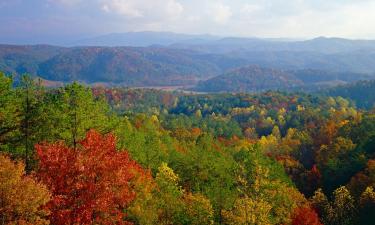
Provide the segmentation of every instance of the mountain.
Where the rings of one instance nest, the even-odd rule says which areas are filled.
[[[247,66],[245,67],[238,68],[219,76],[203,81],[199,82],[197,86],[193,90],[201,92],[256,92],[268,90],[302,90],[309,91],[337,85],[344,84],[361,80],[367,80],[374,79],[375,76],[367,74],[346,72],[333,72],[327,71],[306,69],[289,71],[276,69],[264,68],[257,66]]]
[[[191,44],[200,44],[219,39],[220,38],[215,36],[209,35],[197,35],[181,34],[169,32],[150,32],[147,31],[143,32],[134,32],[120,33],[116,33],[94,37],[77,41],[69,44],[71,46],[106,46],[110,47],[121,46],[141,47],[156,46],[165,46],[173,44],[177,42]]]
[[[330,54],[334,54],[346,52],[375,50],[375,40],[352,40],[340,38],[334,38],[320,37],[309,40],[302,40],[275,38],[251,38],[229,37],[222,37],[211,35],[200,35],[184,34],[169,32],[159,32],[145,31],[143,32],[138,32],[116,33],[98,36],[90,38],[79,40],[68,44],[68,46],[99,46],[116,47],[120,46],[139,47],[147,47],[151,46],[162,47],[160,46],[176,49],[182,49],[198,51],[206,53],[210,53],[219,54],[235,52],[260,52],[272,52],[276,51],[299,52],[312,52]]]
[[[0,45],[0,70],[9,73],[19,73],[17,74],[27,73],[36,74],[38,71],[39,64],[50,58],[63,52],[64,48],[57,47],[53,46],[43,45],[28,45],[24,46],[10,45]]]
[[[211,92],[256,92],[273,89],[284,89],[301,86],[303,85],[303,82],[299,80],[292,75],[281,70],[270,69],[266,68],[262,68],[258,66],[249,66],[233,70],[229,72],[219,76],[210,79],[206,81],[200,82],[194,90],[198,91]]]
[[[195,84],[196,80],[207,78],[220,72],[220,70],[216,65],[203,60],[195,59],[194,54],[178,50],[173,50],[157,48],[138,48],[120,47],[116,48],[100,47],[86,47],[84,48],[73,48],[61,54],[55,56],[45,61],[39,65],[38,75],[48,80],[69,81],[77,80],[89,83],[101,82],[116,83],[120,83],[126,86],[154,86],[185,85]]]
[[[29,73],[51,81],[61,81],[65,82],[80,81],[87,83],[105,82],[106,83],[117,83],[126,86],[149,86],[188,85],[195,84],[197,80],[206,79],[221,73],[223,69],[196,53],[187,51],[161,48],[107,47],[79,47],[69,48],[50,46],[22,46],[0,45],[0,71],[15,74]]]

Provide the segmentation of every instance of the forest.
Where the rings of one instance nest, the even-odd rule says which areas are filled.
[[[180,224],[221,224],[266,225],[275,224],[308,225],[372,225],[375,220],[375,117],[374,104],[364,100],[358,104],[356,91],[365,89],[371,94],[370,83],[362,82],[349,88],[341,87],[320,94],[314,93],[271,91],[249,94],[203,94],[143,89],[92,87],[75,82],[54,88],[44,87],[41,82],[25,75],[16,84],[11,76],[0,73],[0,224],[135,224],[144,225],[161,224],[165,225]]]

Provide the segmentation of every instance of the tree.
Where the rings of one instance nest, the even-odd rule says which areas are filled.
[[[130,220],[136,224],[147,225],[152,225],[158,223],[158,200],[155,193],[157,192],[157,185],[155,181],[152,177],[150,173],[147,173],[146,176],[137,176],[133,183],[134,188],[136,193],[136,198],[131,204],[127,210]]]
[[[0,151],[14,151],[11,140],[18,132],[19,124],[18,110],[17,108],[19,103],[16,97],[15,93],[12,89],[13,80],[10,78],[4,75],[6,74],[0,72]]]
[[[321,189],[317,190],[312,198],[311,203],[312,201],[312,206],[316,209],[319,215],[322,219],[323,224],[342,225],[348,224],[352,224],[355,222],[356,208],[355,210],[354,200],[349,191],[343,186],[334,191],[333,196],[333,201],[329,202],[327,198],[324,194]]]
[[[77,83],[73,83],[61,88],[48,93],[45,102],[45,109],[48,119],[43,125],[45,130],[49,129],[49,137],[45,139],[51,141],[60,140],[64,140],[66,144],[77,147],[78,141],[84,137],[87,131],[94,129],[104,133],[108,133],[112,130],[114,121],[112,119],[108,104],[101,98],[93,96],[91,89]]]
[[[302,195],[295,188],[290,185],[290,181],[281,165],[269,158],[265,158],[256,145],[255,148],[250,151],[244,151],[240,152],[236,155],[236,159],[239,161],[240,167],[238,178],[238,188],[243,198],[246,197],[252,199],[255,203],[262,202],[266,203],[270,206],[269,217],[271,224],[285,224],[290,223],[291,214],[295,208],[306,201]]]
[[[317,162],[319,170],[322,172],[322,183],[326,191],[330,193],[339,187],[349,182],[351,177],[361,170],[364,165],[364,161],[362,157],[356,151],[355,145],[350,139],[339,137],[334,139],[330,145],[322,145],[317,154]]]
[[[242,198],[237,199],[232,210],[228,211],[224,209],[223,214],[224,220],[226,224],[235,225],[267,225],[271,224],[271,220],[270,215],[272,207],[269,203],[261,199],[253,199],[247,196]]]
[[[320,223],[318,215],[315,211],[315,210],[308,206],[304,206],[296,209],[295,210],[292,216],[292,225],[322,225],[322,223]]]
[[[71,149],[61,142],[53,144],[44,143],[36,146],[36,150],[40,161],[40,167],[38,173],[39,178],[49,187],[52,192],[52,199],[49,203],[48,206],[51,211],[51,222],[54,224],[90,224],[94,223],[105,224],[113,223],[124,224],[126,216],[124,211],[135,198],[135,193],[131,185],[131,181],[139,174],[144,172],[137,163],[131,159],[126,151],[116,152],[115,141],[115,137],[111,134],[103,136],[91,129],[87,134],[85,139],[79,142],[75,149]]]
[[[334,194],[334,200],[332,205],[334,214],[333,215],[333,220],[331,224],[340,225],[349,225],[354,223],[356,210],[355,208],[354,201],[350,193],[346,188],[346,187],[342,186],[334,191],[333,196]]]
[[[196,194],[189,193],[185,194],[183,199],[186,205],[186,212],[189,218],[188,224],[195,225],[202,225],[200,224],[213,225],[214,223],[214,212],[212,206],[210,202],[206,197],[201,194]]]
[[[312,206],[316,211],[321,219],[322,223],[325,224],[330,224],[330,223],[333,219],[334,214],[333,209],[329,201],[326,196],[323,192],[322,189],[317,189],[319,190],[315,191],[314,195],[311,199],[311,202]]]
[[[184,191],[178,184],[180,178],[174,172],[166,163],[162,163],[158,170],[159,170],[156,176],[156,181],[158,185],[159,189],[157,196],[159,202],[158,206],[159,212],[160,210],[159,217],[159,224],[168,225],[179,223],[181,224],[184,222],[185,206],[182,200],[183,195]]]
[[[359,201],[360,205],[360,217],[359,217],[361,225],[368,225],[373,224],[373,223],[375,220],[375,213],[374,215],[375,209],[375,195],[374,188],[372,187],[367,187],[365,191],[362,194]]]
[[[30,76],[24,75],[21,81],[20,86],[17,90],[17,95],[21,98],[20,113],[20,139],[23,144],[24,158],[26,170],[28,173],[31,169],[31,166],[34,156],[33,148],[34,144],[41,140],[40,130],[41,130],[45,117],[42,111],[43,95],[43,91],[41,85],[37,84]]]
[[[0,224],[47,224],[50,222],[47,220],[48,212],[43,206],[50,200],[50,194],[46,186],[35,180],[34,177],[25,175],[24,164],[20,162],[16,163],[12,162],[7,156],[0,154]]]

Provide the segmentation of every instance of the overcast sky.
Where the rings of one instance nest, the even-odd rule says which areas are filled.
[[[167,31],[196,34],[214,34],[224,36],[270,37],[309,38],[321,36],[369,39],[375,39],[375,0],[0,0],[0,42],[42,42],[57,43],[104,34],[134,31]]]

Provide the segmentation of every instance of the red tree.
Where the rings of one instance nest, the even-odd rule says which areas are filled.
[[[315,210],[308,206],[302,206],[304,207],[297,208],[294,212],[292,218],[292,225],[322,225],[322,223],[320,223],[318,215],[315,211]]]
[[[144,173],[138,164],[130,159],[127,152],[123,151],[116,151],[115,142],[115,137],[112,135],[103,136],[94,131],[89,131],[86,136],[77,149],[72,149],[66,146],[62,143],[48,144],[48,143],[37,145],[36,150],[40,160],[40,168],[38,172],[39,177],[50,189],[53,196],[48,206],[51,211],[51,224],[128,224],[125,221],[126,216],[124,210],[135,197],[131,182],[137,175]]]

